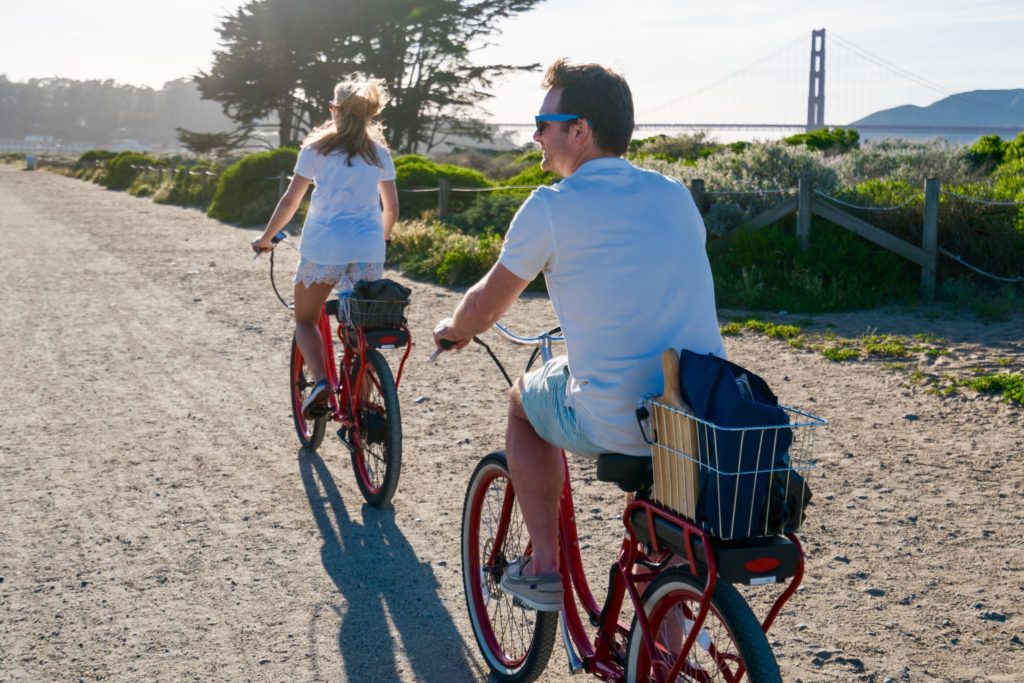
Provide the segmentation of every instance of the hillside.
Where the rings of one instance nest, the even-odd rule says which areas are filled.
[[[879,111],[851,123],[852,128],[860,125],[925,126],[950,127],[969,126],[1016,127],[1024,129],[1024,88],[1008,90],[977,90],[949,96],[924,107],[913,105],[905,105]]]

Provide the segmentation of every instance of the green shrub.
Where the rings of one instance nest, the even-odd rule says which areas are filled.
[[[548,171],[541,170],[539,159],[523,169],[517,174],[503,181],[501,185],[509,187],[533,188],[543,185],[549,185],[558,180],[560,177]],[[532,193],[533,189],[519,189],[515,190],[504,190],[496,191],[496,194],[510,195],[524,199]]]
[[[1006,151],[1007,145],[999,135],[989,135],[982,137],[967,150],[967,158],[974,166],[990,170],[1002,163]]]
[[[294,167],[298,151],[292,148],[280,148],[275,150],[247,155],[229,167],[219,176],[207,214],[213,218],[242,225],[257,225],[268,221],[280,197],[278,177],[282,173],[290,173]]]
[[[106,162],[111,159],[117,156],[118,153],[106,150],[91,150],[82,154],[77,160],[75,164],[73,175],[78,178],[95,182],[101,182],[106,173]]]
[[[216,164],[208,161],[195,161],[189,165],[182,166],[169,169],[166,181],[157,190],[154,195],[154,202],[164,204],[205,207],[211,202],[216,190],[218,183],[217,175],[220,170]]]
[[[821,129],[799,134],[784,138],[785,143],[791,145],[802,145],[812,150],[824,152],[830,154],[843,154],[859,147],[859,134],[856,130],[850,129],[846,130],[838,128],[828,129],[828,128]]]
[[[440,223],[429,223],[422,221],[407,221],[397,224],[392,234],[392,243],[388,251],[388,263],[396,265],[408,276],[427,279],[449,285],[461,285],[472,284],[485,274],[493,265],[500,253],[501,241],[497,236],[479,238],[461,233]]]
[[[159,160],[151,156],[132,152],[125,152],[116,155],[106,161],[106,173],[101,182],[109,189],[116,190],[125,190],[130,187],[141,170],[131,166],[143,166],[159,164]]]
[[[523,198],[505,193],[501,194],[496,193],[479,193],[471,205],[463,212],[448,216],[445,222],[466,234],[473,235],[504,235],[512,219],[523,202]]]
[[[971,164],[964,147],[939,140],[920,142],[889,139],[869,142],[845,154],[832,157],[829,162],[836,172],[842,185],[852,185],[874,178],[898,179],[906,181],[915,186],[922,187],[926,178],[940,178],[944,184],[971,182],[983,178],[985,174]]]
[[[843,229],[815,218],[812,223],[810,247],[805,251],[800,249],[794,231],[777,224],[752,233],[737,236],[710,250],[718,304],[724,307],[811,313],[863,309],[914,298],[917,294],[919,271],[905,260]]]
[[[419,155],[404,155],[394,159],[396,171],[396,183],[400,191],[424,188],[436,188],[442,178],[447,178],[452,188],[478,188],[489,187],[493,184],[482,174],[475,170],[449,164],[439,164]],[[435,192],[413,193],[405,192],[400,195],[400,215],[405,218],[415,218],[438,206],[438,196]],[[448,208],[451,213],[457,213],[468,208],[475,198],[475,193],[451,192],[449,196]]]
[[[659,135],[639,140],[634,140],[630,143],[628,154],[631,159],[650,157],[671,161],[694,162],[699,159],[712,155],[723,147],[703,131],[675,136]]]
[[[104,162],[117,156],[117,152],[106,150],[90,150],[85,152],[76,160],[76,167],[95,167],[97,161]]]
[[[464,167],[478,171],[488,178],[503,181],[519,173],[526,167],[538,161],[540,157],[539,152],[504,151],[473,149],[459,149],[451,152],[439,154],[432,157],[435,162]]]

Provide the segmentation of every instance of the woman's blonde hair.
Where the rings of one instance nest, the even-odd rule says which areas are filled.
[[[332,105],[341,109],[337,127],[333,118],[311,131],[303,142],[303,146],[312,146],[321,154],[326,155],[339,150],[347,153],[346,163],[351,166],[353,157],[357,154],[363,157],[367,162],[377,166],[382,166],[375,143],[385,145],[382,125],[376,118],[389,100],[385,82],[375,78],[361,79],[353,75],[335,85]]]

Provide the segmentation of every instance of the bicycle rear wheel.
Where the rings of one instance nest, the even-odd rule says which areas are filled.
[[[510,562],[526,554],[529,540],[512,488],[504,453],[499,451],[488,455],[479,463],[470,481],[464,504],[462,527],[462,569],[468,610],[477,644],[497,680],[521,683],[535,680],[544,670],[551,653],[556,633],[558,614],[553,612],[539,612],[525,607],[503,592],[499,580]]]
[[[304,418],[302,414],[302,404],[315,383],[313,377],[293,336],[291,348],[290,377],[290,392],[294,425],[302,447],[315,450],[321,445],[324,435],[328,418],[326,414],[311,420]]]
[[[781,676],[773,653],[759,622],[744,599],[732,585],[719,581],[715,586],[708,614],[676,681],[730,681],[747,680],[757,683],[781,683]],[[628,683],[646,683],[653,680],[656,671],[664,681],[677,661],[684,641],[693,626],[703,594],[704,584],[683,568],[673,568],[663,572],[647,587],[642,600],[655,642],[657,654],[653,663],[644,647],[638,619],[634,618],[629,637],[626,674]]]
[[[369,349],[365,355],[367,364],[360,391],[361,395],[358,402],[359,430],[351,430],[352,461],[357,483],[364,498],[371,506],[384,506],[390,502],[397,488],[400,473],[402,450],[402,434],[399,401],[392,373],[386,359],[377,350]],[[351,382],[354,389],[360,363],[358,355],[353,364]]]

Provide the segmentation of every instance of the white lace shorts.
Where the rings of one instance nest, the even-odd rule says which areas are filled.
[[[355,283],[361,280],[376,280],[381,278],[383,273],[383,264],[360,262],[341,265],[323,265],[312,262],[301,256],[292,284],[302,284],[307,288],[313,284],[328,283],[336,285],[336,290],[340,293],[351,292],[354,288]]]

